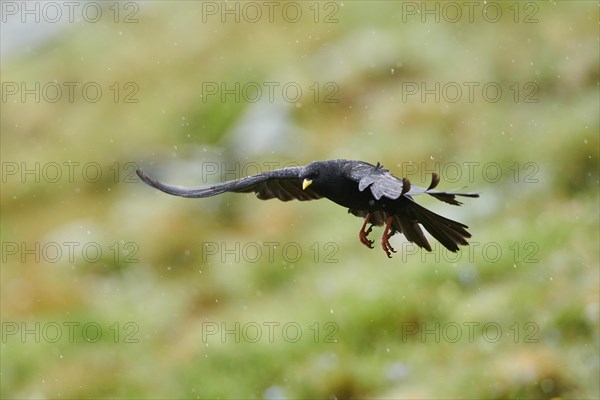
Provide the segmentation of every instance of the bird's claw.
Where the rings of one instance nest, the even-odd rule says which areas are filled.
[[[373,243],[374,245],[374,241],[368,239],[368,236],[371,231],[373,226],[372,225],[366,230],[361,229],[359,233],[359,238],[361,243],[369,248],[374,248]]]
[[[396,253],[396,251],[389,242],[389,238],[395,233],[395,229],[390,227],[393,221],[393,216],[389,216],[387,219],[386,224],[382,238],[382,247],[389,259],[392,257],[391,252]]]
[[[372,249],[373,247],[374,241],[368,239],[368,236],[371,231],[373,227],[372,223],[371,226],[367,229],[365,229],[370,220],[371,214],[369,211],[366,216],[363,224],[359,232],[359,238],[361,243],[367,247]]]
[[[389,236],[387,237],[383,237],[382,240],[382,247],[388,257],[388,258],[392,258],[391,252],[396,253],[396,251],[391,245],[389,242]]]

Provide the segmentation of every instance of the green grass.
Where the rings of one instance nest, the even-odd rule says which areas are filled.
[[[98,82],[106,92],[100,101],[21,102],[17,97],[1,104],[3,174],[12,166],[59,163],[64,176],[55,184],[31,175],[4,175],[0,199],[2,210],[2,398],[599,398],[598,192],[599,124],[597,5],[591,2],[520,3],[520,20],[537,5],[536,23],[513,22],[514,3],[502,3],[503,19],[490,24],[477,15],[473,23],[421,22],[419,16],[404,21],[401,2],[344,2],[333,24],[315,23],[308,17],[298,22],[220,23],[217,18],[202,23],[201,2],[150,3],[141,7],[136,24],[115,24],[108,19],[95,24],[82,24],[34,52],[2,60],[2,82]],[[369,251],[356,240],[361,221],[331,202],[260,202],[251,195],[231,195],[196,201],[171,197],[150,189],[133,178],[131,161],[176,184],[195,184],[208,163],[297,163],[338,157],[380,161],[396,174],[412,170],[411,182],[426,185],[431,170],[440,169],[443,188],[467,187],[482,194],[459,209],[428,199],[418,200],[435,211],[469,224],[474,244],[453,256],[437,245],[431,255],[415,250],[396,237],[391,241],[399,252],[389,260],[378,245],[381,228],[373,230],[377,248]],[[298,82],[304,93],[299,103],[262,104],[205,97],[204,83]],[[496,83],[504,90],[499,102],[486,102],[478,91],[473,101],[404,97],[407,84]],[[9,255],[7,243],[31,248],[57,242],[64,252],[57,262],[49,262],[50,255]],[[249,117],[277,125],[277,134],[253,151],[269,128],[262,125],[234,136],[231,132]],[[117,82],[123,96],[128,82],[137,84],[136,103],[114,102],[109,86]],[[97,341],[89,342],[81,329],[90,323],[103,329]],[[81,171],[90,163],[100,166],[102,176],[92,180]],[[446,166],[475,165],[472,178],[464,167],[456,180]],[[102,256],[80,252],[87,243],[98,243]],[[81,243],[70,261],[64,242]],[[503,174],[496,179],[485,166],[499,166]],[[68,181],[66,162],[74,162],[74,179]],[[55,323],[62,328],[60,340],[51,341]],[[323,103],[324,96],[333,93],[337,103]],[[76,323],[71,341],[65,323]],[[273,114],[258,118],[262,106]],[[222,327],[235,331],[221,337]],[[22,326],[34,331],[22,337]],[[528,93],[538,102],[524,102]],[[256,326],[262,334],[253,341]],[[314,82],[320,91],[315,102]]]

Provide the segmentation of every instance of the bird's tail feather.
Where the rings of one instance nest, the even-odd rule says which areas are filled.
[[[414,243],[419,247],[424,248],[428,251],[432,251],[431,247],[417,221],[409,219],[399,215],[395,215],[392,226],[394,230],[402,233],[409,242]]]
[[[427,209],[413,201],[410,202],[410,212],[421,225],[435,238],[450,251],[455,252],[459,250],[459,245],[468,245],[467,238],[471,238],[471,234],[466,230],[468,226],[458,222],[449,219],[435,213]]]

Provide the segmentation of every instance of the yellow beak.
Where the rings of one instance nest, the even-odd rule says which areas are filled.
[[[306,179],[305,178],[302,184],[302,189],[304,190],[309,186],[312,184],[312,180]]]

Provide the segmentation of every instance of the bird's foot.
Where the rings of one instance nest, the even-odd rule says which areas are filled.
[[[386,224],[382,238],[382,247],[389,259],[392,257],[391,252],[396,253],[396,251],[389,242],[389,238],[397,231],[393,228],[391,226],[393,220],[393,216],[389,216],[387,219]]]
[[[374,241],[373,240],[369,240],[368,237],[369,233],[372,231],[373,225],[372,225],[366,230],[365,231],[364,227],[360,230],[359,234],[359,238],[362,244],[370,248],[373,248]]]
[[[388,257],[388,258],[392,258],[391,252],[396,253],[396,251],[391,245],[389,242],[389,236],[386,236],[382,238],[382,247]]]
[[[369,222],[371,216],[371,212],[368,212],[366,216],[362,226],[359,232],[359,239],[362,244],[369,248],[373,248],[373,245],[374,241],[368,239],[368,236],[371,231],[373,227],[372,223],[371,226],[367,229],[365,229],[367,225]]]

